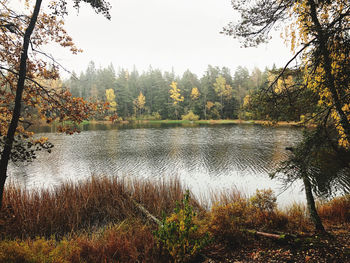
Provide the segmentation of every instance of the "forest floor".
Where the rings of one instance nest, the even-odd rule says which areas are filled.
[[[304,233],[293,239],[282,241],[261,237],[256,237],[248,242],[235,249],[227,249],[218,244],[210,252],[206,251],[207,256],[206,263],[217,262],[230,263],[228,262],[243,263],[253,262],[262,263],[286,263],[291,262],[328,263],[332,262],[337,263],[343,263],[350,262],[350,224],[343,224],[341,225],[335,225],[327,226],[328,235],[316,235],[309,233]]]

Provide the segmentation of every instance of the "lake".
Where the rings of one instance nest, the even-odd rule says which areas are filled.
[[[15,165],[11,164],[9,170],[10,178],[28,189],[55,187],[68,180],[75,182],[88,178],[92,175],[119,176],[134,178],[160,179],[178,177],[184,185],[193,191],[196,195],[205,197],[211,191],[238,189],[247,194],[253,194],[256,189],[269,188],[273,189],[278,196],[278,203],[283,204],[304,200],[304,195],[299,184],[283,192],[280,182],[269,178],[268,173],[280,162],[286,158],[287,154],[285,147],[293,145],[301,139],[301,129],[289,127],[267,127],[249,124],[239,125],[168,125],[162,124],[152,125],[85,125],[82,132],[71,136],[53,133],[49,130],[41,129],[37,135],[48,137],[55,146],[50,155],[44,152],[38,154],[38,159],[32,163]]]

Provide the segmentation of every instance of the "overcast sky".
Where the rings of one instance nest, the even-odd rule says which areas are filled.
[[[69,69],[79,73],[86,68],[89,61],[93,60],[97,67],[104,67],[113,62],[115,69],[122,68],[132,69],[134,65],[141,72],[148,69],[150,65],[163,71],[170,71],[173,67],[176,73],[180,75],[188,68],[200,77],[206,69],[208,64],[215,66],[226,66],[233,71],[240,65],[245,66],[251,69],[256,66],[263,70],[265,66],[271,67],[274,62],[278,66],[283,66],[289,59],[291,55],[283,40],[279,38],[279,34],[267,45],[263,45],[258,48],[240,49],[240,44],[237,40],[219,33],[228,22],[238,19],[232,8],[230,0],[110,0],[112,7],[111,14],[113,19],[109,21],[101,15],[97,15],[90,8],[82,7],[79,12],[72,11],[66,19],[66,28],[76,44],[85,51],[80,55],[71,55],[58,49],[50,50],[58,60]]]

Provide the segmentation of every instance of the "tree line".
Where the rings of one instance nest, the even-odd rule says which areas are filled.
[[[110,106],[109,114],[116,113],[122,119],[138,118],[179,119],[190,112],[202,119],[231,119],[238,118],[245,97],[252,92],[262,89],[268,85],[269,68],[262,71],[256,67],[251,72],[245,67],[239,66],[233,74],[227,67],[208,66],[204,74],[200,77],[189,70],[185,71],[181,77],[174,73],[151,68],[141,73],[135,68],[130,72],[125,69],[120,69],[116,72],[112,64],[104,68],[96,68],[95,63],[91,61],[84,72],[81,72],[79,76],[75,73],[64,83],[74,97],[81,97],[87,100],[102,101],[109,102]]]

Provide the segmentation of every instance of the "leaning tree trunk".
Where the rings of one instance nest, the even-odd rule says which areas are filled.
[[[303,176],[303,180],[305,191],[307,203],[308,213],[309,211],[310,218],[314,224],[316,231],[321,232],[325,232],[324,225],[323,227],[322,221],[318,214],[316,207],[314,198],[313,196],[311,184],[309,178],[308,178],[305,176]]]
[[[7,134],[5,140],[4,148],[1,154],[0,165],[0,209],[2,208],[3,198],[3,194],[6,180],[7,176],[7,171],[16,130],[17,129],[20,116],[21,108],[22,95],[23,93],[25,80],[26,76],[27,66],[28,50],[30,42],[30,39],[36,24],[42,1],[43,0],[36,0],[34,11],[31,18],[28,26],[25,31],[22,49],[20,57],[20,65],[15,99],[15,103],[10,124],[8,128]]]
[[[315,4],[314,0],[309,0],[312,22],[314,23],[315,29],[317,33],[316,37],[319,43],[319,50],[321,55],[323,59],[324,66],[323,66],[325,74],[327,87],[328,87],[331,93],[332,98],[334,106],[338,115],[340,124],[344,130],[344,133],[348,141],[350,142],[350,123],[348,119],[346,114],[343,109],[344,104],[341,98],[337,89],[334,75],[332,73],[332,66],[331,55],[327,45],[328,38],[323,29],[317,16],[316,4]]]

